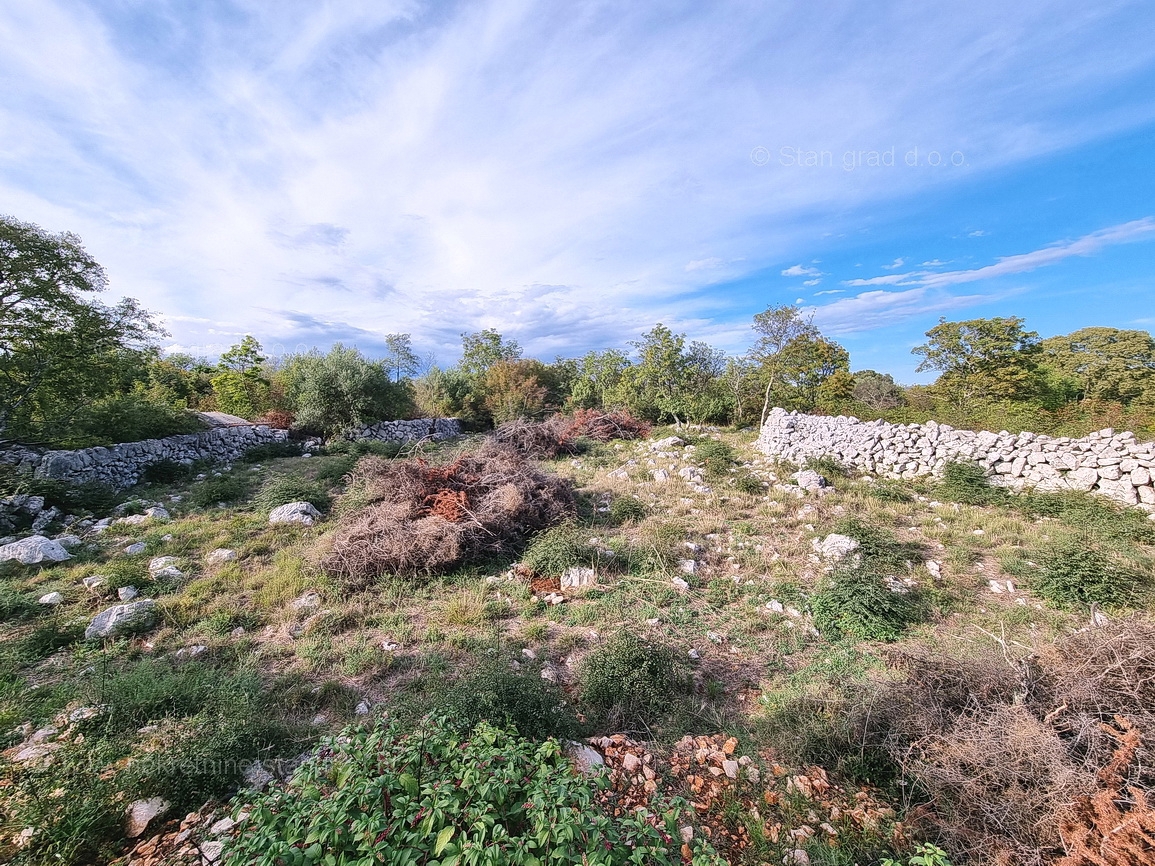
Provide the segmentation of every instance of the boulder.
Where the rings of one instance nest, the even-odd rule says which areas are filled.
[[[323,516],[310,502],[291,502],[273,509],[269,516],[269,524],[290,523],[300,524],[306,526],[311,526]]]
[[[67,561],[72,557],[60,543],[39,535],[34,535],[0,547],[0,561],[7,560],[14,560],[26,565]]]
[[[151,629],[155,625],[158,615],[157,603],[150,598],[119,605],[106,609],[93,618],[85,633],[85,639],[109,637],[137,633]]]
[[[859,542],[855,539],[845,535],[833,533],[820,540],[816,538],[812,540],[812,547],[822,557],[836,562],[841,561],[859,548]]]
[[[239,555],[234,550],[222,548],[218,548],[206,555],[206,562],[213,565],[237,560]]]
[[[59,592],[51,592],[42,596],[38,599],[39,603],[45,605],[55,606],[63,603],[64,599],[63,595]]]
[[[800,488],[813,491],[828,487],[829,483],[827,479],[816,471],[807,469],[797,472],[792,476]]]
[[[169,802],[159,797],[154,797],[135,801],[128,806],[126,810],[127,815],[126,836],[130,838],[136,838],[144,834],[153,820],[166,812],[172,806]]]

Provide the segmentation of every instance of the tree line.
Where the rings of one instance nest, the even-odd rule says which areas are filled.
[[[918,370],[938,372],[935,384],[904,387],[887,374],[871,370],[852,371],[848,352],[794,305],[773,306],[753,317],[751,346],[742,355],[731,355],[659,323],[628,345],[547,362],[525,357],[520,345],[492,328],[462,335],[462,360],[446,368],[422,365],[408,334],[387,334],[379,358],[342,344],[276,359],[267,357],[257,339],[248,335],[215,360],[162,352],[157,345],[164,332],[151,314],[130,298],[108,306],[96,297],[107,288],[107,275],[74,234],[52,234],[35,225],[0,216],[0,439],[59,447],[79,447],[189,432],[200,425],[190,410],[224,412],[329,437],[382,419],[427,416],[457,417],[476,430],[514,419],[583,408],[625,409],[650,422],[758,425],[771,407],[909,422],[933,419],[961,427],[1030,430],[1077,435],[1107,424],[1155,433],[1155,342],[1147,331],[1092,327],[1043,340],[1017,316],[938,323],[913,352],[922,359]]]

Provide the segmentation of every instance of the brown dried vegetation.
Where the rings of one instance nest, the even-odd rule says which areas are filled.
[[[563,454],[575,453],[577,449],[576,440],[581,437],[601,442],[643,438],[649,434],[651,428],[649,424],[634,417],[627,411],[604,412],[592,409],[583,409],[576,412],[573,416],[555,415],[539,423],[522,419],[505,423],[496,428],[491,435],[496,442],[513,449],[524,456],[537,459],[551,459]]]
[[[415,575],[436,573],[488,555],[516,553],[532,533],[574,515],[574,497],[569,483],[542,470],[511,449],[489,441],[474,453],[463,455],[447,465],[431,465],[420,458],[394,462],[373,456],[362,458],[352,474],[347,499],[361,505],[335,534],[321,566],[351,585],[365,585],[383,574]]]

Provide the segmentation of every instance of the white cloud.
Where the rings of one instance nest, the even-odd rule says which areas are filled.
[[[790,277],[811,276],[819,275],[822,273],[816,268],[808,267],[798,264],[781,271],[782,276]]]
[[[881,267],[885,270],[891,270],[896,269],[901,267],[905,264],[905,260],[901,257],[895,259],[893,263],[889,265],[884,265]]]
[[[844,293],[847,290],[841,289],[834,289],[830,290],[826,290],[815,293],[815,297],[834,294]]]
[[[976,238],[985,236],[989,233],[984,230],[975,230],[968,233],[967,237]]]
[[[891,285],[900,284],[906,281],[910,278],[911,274],[894,274],[890,275],[885,275],[869,278],[859,278],[842,281],[844,285],[855,287],[861,287],[877,285]]]
[[[723,260],[718,258],[707,258],[699,260],[692,260],[685,265],[685,271],[692,272],[702,270],[711,270],[719,268],[724,264]]]

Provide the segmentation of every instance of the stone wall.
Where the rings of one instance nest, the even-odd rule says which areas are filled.
[[[461,435],[460,420],[452,418],[382,421],[349,435],[349,439],[370,439],[391,442],[406,442],[424,439],[441,440],[452,438]]]
[[[258,445],[287,441],[288,432],[259,425],[215,428],[204,432],[73,451],[55,451],[39,452],[22,448],[12,448],[0,452],[0,461],[33,473],[36,477],[60,480],[72,484],[95,481],[120,490],[138,483],[145,468],[164,459],[188,465],[195,461],[228,462],[237,459],[250,449]]]
[[[1017,489],[1031,487],[1045,491],[1073,490],[1100,494],[1121,503],[1155,512],[1155,487],[1151,486],[1155,467],[1155,443],[1137,441],[1133,433],[1102,430],[1079,439],[1046,436],[1025,432],[1019,434],[964,431],[930,421],[926,424],[894,425],[882,421],[864,422],[852,417],[812,416],[773,409],[757,441],[757,447],[767,455],[802,465],[808,458],[830,456],[842,463],[888,478],[907,478],[940,473],[947,462],[973,462],[983,467],[993,483]]]

